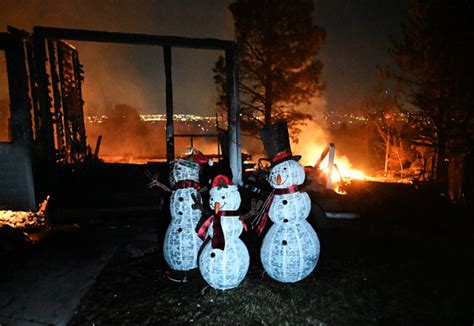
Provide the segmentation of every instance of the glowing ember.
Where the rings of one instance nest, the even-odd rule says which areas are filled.
[[[0,228],[4,225],[10,226],[14,228],[23,229],[27,229],[44,227],[46,224],[45,213],[47,205],[49,200],[49,195],[42,203],[38,212],[24,211],[0,210]]]

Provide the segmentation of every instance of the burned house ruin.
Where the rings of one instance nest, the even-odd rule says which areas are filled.
[[[235,184],[241,183],[242,163],[240,146],[239,99],[238,86],[238,46],[236,42],[213,39],[205,39],[69,29],[41,27],[37,27],[30,33],[8,26],[8,32],[0,33],[0,55],[4,55],[8,79],[6,83],[8,99],[0,103],[0,146],[0,209],[27,210],[35,210],[37,206],[47,195],[52,193],[59,171],[64,166],[79,166],[93,156],[92,150],[87,146],[83,107],[82,88],[84,74],[77,49],[69,41],[103,42],[139,45],[159,46],[163,48],[166,86],[166,155],[168,163],[174,159],[173,95],[172,74],[172,47],[220,50],[225,52],[228,86],[228,145],[226,149]]]

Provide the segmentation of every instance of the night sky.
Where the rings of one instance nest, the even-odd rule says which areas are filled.
[[[10,25],[29,31],[36,25],[152,34],[233,39],[233,26],[232,17],[226,6],[232,1],[212,0],[111,1],[77,0],[70,1],[34,0],[27,1],[1,0],[0,5],[0,30],[4,31]],[[409,0],[363,0],[359,1],[339,0],[315,0],[314,22],[327,30],[327,41],[320,54],[325,66],[322,79],[328,85],[324,95],[328,108],[335,109],[350,105],[353,100],[362,96],[374,83],[376,66],[390,63],[387,51],[389,44],[389,35],[399,36],[400,26],[407,14]],[[164,93],[164,79],[162,51],[160,47],[132,46],[74,41],[86,70],[86,81],[84,88],[87,113],[100,114],[108,104],[125,103],[135,106],[143,113],[163,113],[165,108]],[[173,49],[173,71],[175,112],[182,113],[213,114],[216,96],[211,69],[220,52],[200,50]]]

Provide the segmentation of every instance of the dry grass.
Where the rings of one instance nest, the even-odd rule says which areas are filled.
[[[75,317],[71,322],[72,325],[94,324],[98,325],[137,324],[143,325],[196,323],[201,324],[238,324],[289,325],[300,324],[323,325],[345,325],[400,324],[407,325],[430,324],[472,324],[474,320],[474,249],[474,230],[471,219],[463,219],[456,222],[424,228],[410,223],[354,222],[344,226],[328,227],[318,230],[322,246],[322,254],[316,269],[306,280],[293,284],[277,283],[264,274],[258,259],[254,254],[249,273],[239,288],[223,292],[207,287],[197,270],[189,273],[189,282],[180,284],[171,282],[165,278],[156,252],[139,258],[130,258],[123,249],[101,274],[97,282],[83,299]],[[259,252],[254,248],[250,248],[253,253]]]

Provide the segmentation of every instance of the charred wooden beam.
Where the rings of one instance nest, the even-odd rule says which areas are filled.
[[[0,33],[0,49],[4,49],[7,48],[13,44],[13,41],[11,35],[8,33]]]
[[[58,41],[52,41],[48,38],[48,42],[55,43],[58,60],[57,64],[59,71],[61,89],[63,124],[63,135],[66,139],[65,158],[68,162],[80,162],[87,154],[86,139],[84,123],[83,102],[81,90],[82,81],[81,72],[81,66],[79,62],[77,50],[64,42]]]
[[[238,105],[238,100],[235,93],[238,91],[238,87],[237,80],[238,76],[237,72],[238,68],[237,64],[236,64],[238,57],[234,48],[225,50],[226,73],[227,83],[227,95],[228,117],[228,135],[229,157],[229,162],[233,177],[233,184],[242,185],[242,168],[240,134],[240,109]]]
[[[241,124],[240,101],[240,79],[239,72],[240,68],[240,64],[241,44],[239,40],[235,44],[233,53],[235,62],[233,68],[233,84],[232,86],[234,90],[234,107],[236,119],[235,122],[236,156],[237,176],[236,184],[243,184],[242,175],[243,165],[241,139]]]
[[[9,31],[11,35],[15,36],[16,38],[21,37],[24,45],[24,49],[26,58],[26,63],[25,68],[28,79],[28,83],[31,94],[31,102],[32,106],[30,111],[32,115],[32,136],[33,140],[40,138],[40,130],[41,120],[40,116],[41,116],[39,105],[39,93],[38,84],[36,81],[36,75],[35,62],[33,54],[33,39],[31,34],[23,30],[18,29],[12,26],[7,26],[7,30]]]
[[[130,44],[145,45],[152,45],[174,47],[223,50],[221,49],[232,49],[234,42],[210,38],[191,38],[172,36],[165,36],[144,34],[112,32],[89,30],[58,28],[36,26],[34,29],[35,34],[42,37],[81,41],[102,42]]]
[[[62,88],[60,82],[60,73],[58,70],[58,61],[59,61],[56,41],[55,42],[47,40],[47,46],[49,57],[49,64],[51,80],[51,86],[53,94],[52,101],[53,99],[53,104],[54,112],[51,112],[52,116],[52,121],[55,132],[55,141],[57,149],[65,149],[57,151],[57,159],[64,160],[67,152],[66,146],[68,148],[67,139],[64,135],[65,130],[64,115],[65,114],[64,105],[62,98]]]
[[[1,155],[0,164],[0,197],[7,207],[13,209],[30,210],[36,208],[36,203],[32,162],[31,148],[33,142],[31,124],[31,104],[28,94],[28,74],[25,50],[26,36],[22,33],[17,33],[9,35],[0,32],[0,49],[5,51],[7,73],[10,102],[11,142],[7,143],[0,143],[0,151]]]
[[[171,163],[174,159],[174,135],[173,112],[173,105],[172,82],[172,55],[170,46],[164,46],[163,49],[165,70],[166,94],[166,141],[167,161]]]
[[[95,148],[93,156],[96,158],[100,158],[99,157],[100,148],[102,140],[102,135],[99,135],[97,139]]]
[[[51,101],[49,83],[49,76],[46,68],[47,64],[46,45],[46,39],[42,37],[37,37],[36,34],[33,38],[34,45],[36,77],[36,81],[38,85],[39,93],[39,100],[41,119],[41,137],[44,141],[48,160],[54,162],[56,159],[56,154],[54,140],[54,132],[52,123],[51,110],[52,105]]]

